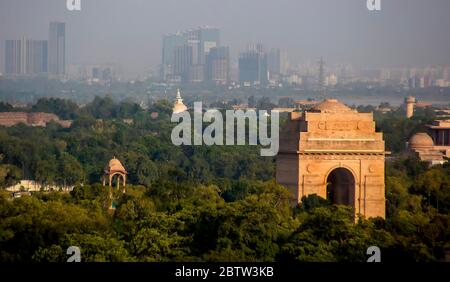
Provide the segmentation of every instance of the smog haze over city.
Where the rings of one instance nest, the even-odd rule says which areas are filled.
[[[0,40],[27,38],[39,39],[48,37],[48,24],[52,21],[66,22],[67,64],[96,64],[113,63],[120,66],[125,76],[130,78],[145,74],[151,70],[156,72],[161,61],[162,35],[207,25],[220,28],[222,45],[230,46],[231,61],[236,63],[239,52],[249,43],[262,43],[269,48],[274,47],[285,49],[292,64],[315,61],[322,56],[330,63],[349,63],[364,67],[424,67],[428,65],[449,64],[450,32],[450,0],[406,0],[382,1],[382,11],[368,11],[365,0],[242,0],[94,0],[81,0],[81,11],[67,11],[65,0],[0,0]],[[4,61],[4,43],[0,48],[0,58]],[[5,67],[2,62],[0,70]]]

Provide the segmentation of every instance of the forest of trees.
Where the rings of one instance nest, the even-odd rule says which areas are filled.
[[[69,193],[36,192],[32,197],[12,198],[9,192],[0,190],[0,262],[61,262],[67,260],[66,249],[70,246],[80,246],[82,261],[367,261],[366,248],[374,245],[381,248],[383,261],[429,261],[444,260],[446,251],[450,251],[450,165],[430,167],[405,152],[405,140],[429,122],[431,115],[422,114],[409,121],[396,113],[375,116],[378,130],[384,131],[387,149],[392,151],[394,158],[386,163],[386,180],[387,218],[361,219],[355,224],[350,207],[330,205],[326,200],[313,195],[304,199],[301,205],[292,208],[289,203],[289,191],[274,182],[275,158],[261,157],[257,146],[174,146],[170,141],[170,132],[174,125],[170,123],[171,105],[166,101],[156,102],[147,111],[130,102],[116,103],[108,98],[98,98],[81,108],[69,101],[58,99],[41,99],[30,110],[52,112],[61,117],[74,120],[73,126],[67,130],[53,123],[44,128],[18,126],[0,129],[0,187],[7,187],[22,179],[34,179],[42,184],[75,185],[74,190]],[[126,194],[118,195],[117,211],[110,213],[105,207],[107,192],[100,183],[103,168],[114,155],[121,160],[129,174]],[[123,119],[133,119],[133,124],[129,124]],[[8,109],[8,104],[1,104],[2,108]]]

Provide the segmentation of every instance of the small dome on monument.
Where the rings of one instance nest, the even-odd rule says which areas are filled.
[[[310,111],[312,112],[331,113],[335,113],[350,112],[354,111],[352,109],[340,102],[336,99],[325,99],[325,100],[317,104],[313,107],[312,107]]]
[[[411,137],[409,141],[409,146],[411,149],[422,148],[430,147],[434,146],[434,142],[432,138],[426,133],[417,133]]]
[[[183,112],[187,110],[187,107],[184,105],[183,100],[181,96],[180,90],[178,88],[177,90],[177,94],[176,98],[174,102],[173,111],[174,114]]]
[[[106,170],[110,172],[115,171],[127,172],[119,160],[114,157],[114,158],[110,160],[108,165],[106,169]]]

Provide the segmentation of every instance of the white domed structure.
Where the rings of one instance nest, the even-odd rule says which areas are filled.
[[[178,88],[177,90],[177,95],[175,101],[174,100],[173,113],[175,114],[183,112],[187,110],[187,107],[184,105],[183,100],[181,96],[180,90]]]

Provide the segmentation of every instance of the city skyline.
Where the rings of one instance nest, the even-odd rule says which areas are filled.
[[[47,74],[54,77],[63,77],[66,73],[66,64],[65,23],[57,22],[50,22],[48,37],[46,40],[41,39],[37,40],[24,37],[20,39],[9,39],[5,40],[5,59],[4,70],[6,75],[43,75]]]
[[[206,26],[175,33],[163,35],[162,42],[162,57],[160,71],[160,75],[161,79],[183,82],[201,82],[212,79],[212,74],[208,72],[214,72],[211,61],[217,59],[210,56],[210,53],[218,53],[214,50],[220,47],[220,29]],[[222,71],[228,74],[228,70]],[[228,68],[229,62],[225,66]],[[227,54],[227,60],[230,58]]]
[[[123,66],[124,73],[128,76],[144,75],[151,69],[156,75],[161,61],[161,43],[163,35],[171,32],[208,25],[220,28],[222,45],[229,46],[231,61],[236,64],[240,53],[249,42],[261,42],[269,48],[280,48],[288,52],[290,61],[294,64],[307,61],[315,61],[322,56],[329,63],[343,62],[368,67],[408,67],[450,64],[447,48],[450,43],[449,18],[444,16],[450,7],[450,2],[437,0],[429,1],[383,1],[383,10],[376,13],[368,11],[362,1],[351,0],[338,4],[333,1],[282,1],[277,4],[272,1],[208,1],[199,0],[185,1],[154,1],[147,3],[140,1],[106,1],[84,2],[81,12],[70,12],[65,9],[65,3],[48,0],[31,3],[27,1],[3,1],[0,5],[0,30],[2,70],[4,72],[4,40],[24,38],[43,39],[47,32],[46,27],[50,22],[57,21],[65,22],[67,26],[67,64],[98,64],[113,63]],[[247,11],[251,16],[245,17]]]

